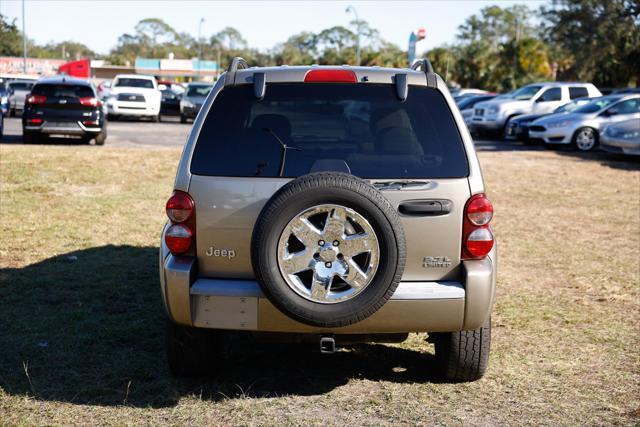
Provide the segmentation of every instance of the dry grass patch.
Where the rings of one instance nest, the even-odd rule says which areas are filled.
[[[640,282],[640,176],[638,164],[598,155],[583,157],[547,152],[481,152],[489,195],[495,203],[500,255],[498,299],[494,314],[494,340],[489,372],[483,380],[469,384],[434,383],[430,369],[433,348],[419,335],[397,346],[370,346],[325,358],[287,347],[268,352],[240,342],[246,349],[218,378],[195,381],[173,380],[167,370],[163,352],[162,310],[157,281],[157,247],[160,228],[164,220],[163,205],[171,189],[180,150],[152,150],[85,147],[34,147],[1,145],[0,156],[0,325],[0,421],[11,424],[127,424],[364,424],[637,424],[640,392],[639,294]]]

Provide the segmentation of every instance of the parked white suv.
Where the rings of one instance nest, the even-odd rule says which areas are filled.
[[[476,104],[471,122],[473,129],[477,131],[495,131],[503,133],[509,120],[516,116],[524,114],[539,114],[550,113],[558,107],[574,99],[581,98],[589,98],[602,96],[601,92],[591,83],[549,82],[551,83],[534,83],[520,88],[507,96]]]
[[[161,102],[161,95],[156,79],[152,76],[131,74],[133,75],[123,74],[115,77],[111,86],[110,93],[106,103],[108,115],[111,119],[122,116],[147,117],[154,121],[158,121],[159,117]]]

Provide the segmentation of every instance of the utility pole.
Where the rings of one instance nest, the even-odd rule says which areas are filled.
[[[205,20],[204,18],[201,18],[199,22],[198,33],[198,67],[197,72],[198,76],[200,76],[200,72],[202,56],[202,48],[201,31],[201,27]]]
[[[360,21],[355,8],[351,5],[346,8],[345,12],[348,13],[350,12],[354,14],[356,23],[356,65],[359,66],[360,64]]]
[[[519,48],[518,48],[520,36],[520,23],[516,17],[515,24],[515,33],[513,50],[514,52],[514,58],[512,70],[512,89],[517,88],[516,78],[518,63],[518,54]]]
[[[22,22],[23,44],[23,73],[26,74],[27,72],[27,48],[25,19],[25,0],[22,0]]]

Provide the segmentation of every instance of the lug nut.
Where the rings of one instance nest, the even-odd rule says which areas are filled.
[[[325,242],[324,240],[319,240],[318,245],[320,246],[324,246]]]
[[[325,265],[325,267],[330,268],[332,265],[332,263],[330,262],[326,262]]]
[[[343,254],[341,253],[340,252],[337,256],[338,259],[341,260],[344,258]]]
[[[333,242],[333,246],[339,246],[339,242],[338,240],[334,240]]]

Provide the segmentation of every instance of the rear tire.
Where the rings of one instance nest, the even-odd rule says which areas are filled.
[[[103,131],[95,137],[95,144],[100,146],[104,145],[107,137],[107,135],[106,131]]]
[[[491,322],[490,317],[481,328],[474,330],[430,334],[429,340],[435,344],[435,355],[439,370],[446,381],[455,382],[468,382],[480,379],[485,373],[488,365],[491,337]]]
[[[210,375],[215,371],[217,359],[220,357],[219,344],[219,332],[212,330],[196,328],[180,325],[168,320],[166,321],[166,351],[168,363],[171,373],[177,377],[188,377]]]
[[[187,123],[187,119],[186,116],[185,116],[181,114],[180,117],[180,123],[184,123],[183,124]]]
[[[151,121],[155,123],[159,122],[160,120],[160,115],[154,115],[156,116],[151,116]]]
[[[30,144],[35,143],[37,139],[35,135],[33,133],[26,131],[23,128],[22,142],[25,144]]]

